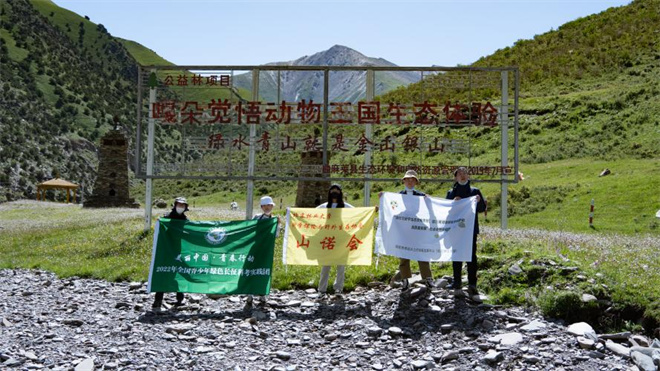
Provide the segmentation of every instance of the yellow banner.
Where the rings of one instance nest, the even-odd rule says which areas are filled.
[[[375,213],[375,207],[363,207],[359,208],[322,208],[318,209],[302,208],[287,208],[286,231],[284,238],[284,248],[283,260],[284,264],[299,265],[371,265],[374,234],[373,228]]]

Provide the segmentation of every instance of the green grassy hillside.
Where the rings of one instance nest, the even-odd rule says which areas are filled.
[[[596,230],[623,233],[649,232],[657,234],[659,221],[654,216],[660,205],[660,196],[653,190],[660,188],[660,37],[660,0],[637,0],[627,6],[615,8],[570,22],[553,31],[537,36],[531,40],[521,40],[475,62],[472,66],[485,67],[519,66],[521,82],[519,107],[521,171],[528,176],[526,180],[509,188],[510,225],[539,227],[548,229],[586,231],[589,202],[593,197],[596,201]],[[425,86],[414,84],[385,95],[381,101],[417,102],[421,93],[438,97],[439,102],[451,95],[447,89],[433,88],[435,80],[458,74],[451,72],[444,76],[430,77]],[[499,213],[499,187],[483,185],[491,200],[489,207],[494,221]],[[477,150],[472,162],[499,160]],[[493,143],[497,141],[498,131],[485,131],[482,137]],[[605,168],[611,169],[615,175],[601,178],[596,177]]]

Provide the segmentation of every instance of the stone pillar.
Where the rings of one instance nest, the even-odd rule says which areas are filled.
[[[327,202],[327,192],[332,182],[323,180],[317,181],[299,181],[297,191],[295,206],[300,207],[312,208],[317,206],[315,202],[319,197],[321,203]],[[310,152],[301,152],[301,170],[300,175],[307,177],[316,177],[321,178],[323,175],[322,171],[323,163],[323,155],[322,151],[314,151]]]
[[[101,142],[99,150],[99,166],[92,196],[84,202],[84,207],[139,207],[139,205],[134,199],[130,198],[129,190],[128,171],[128,160],[127,156],[128,142],[124,135],[117,129],[108,132],[101,138]]]

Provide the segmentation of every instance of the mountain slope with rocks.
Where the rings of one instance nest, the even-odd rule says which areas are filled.
[[[554,370],[601,370],[656,369],[660,363],[660,341],[626,333],[597,335],[586,323],[566,324],[544,320],[539,314],[516,308],[504,308],[454,299],[443,289],[428,290],[420,285],[405,293],[376,282],[339,298],[319,297],[315,291],[275,291],[263,302],[247,303],[242,296],[224,296],[215,300],[203,295],[187,294],[184,306],[156,312],[150,310],[152,295],[146,293],[144,283],[117,283],[77,278],[59,279],[47,271],[1,270],[0,304],[0,364],[3,368],[68,370],[119,369],[253,369],[276,370],[315,369],[423,369],[484,370],[499,369]]]
[[[279,77],[281,86],[278,96],[278,71],[263,71],[260,77],[260,97],[267,102],[311,100],[318,102],[323,101],[323,72],[282,71]],[[396,67],[396,65],[382,58],[374,58],[368,57],[351,48],[340,45],[335,45],[329,49],[309,56],[304,56],[293,61],[269,63],[265,65],[313,66],[371,66]],[[348,101],[353,103],[365,98],[364,92],[366,81],[366,72],[339,71],[330,73],[329,92],[329,101],[334,102]],[[375,94],[380,95],[400,86],[404,86],[420,80],[420,75],[414,72],[394,71],[376,73]],[[249,90],[253,87],[251,74],[236,75],[235,82],[236,86]]]

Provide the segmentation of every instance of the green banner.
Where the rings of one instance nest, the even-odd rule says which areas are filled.
[[[148,288],[148,292],[183,292],[217,294],[244,294],[267,295],[270,289],[277,218],[257,220],[222,222],[206,221],[195,222],[162,218],[156,223]]]

